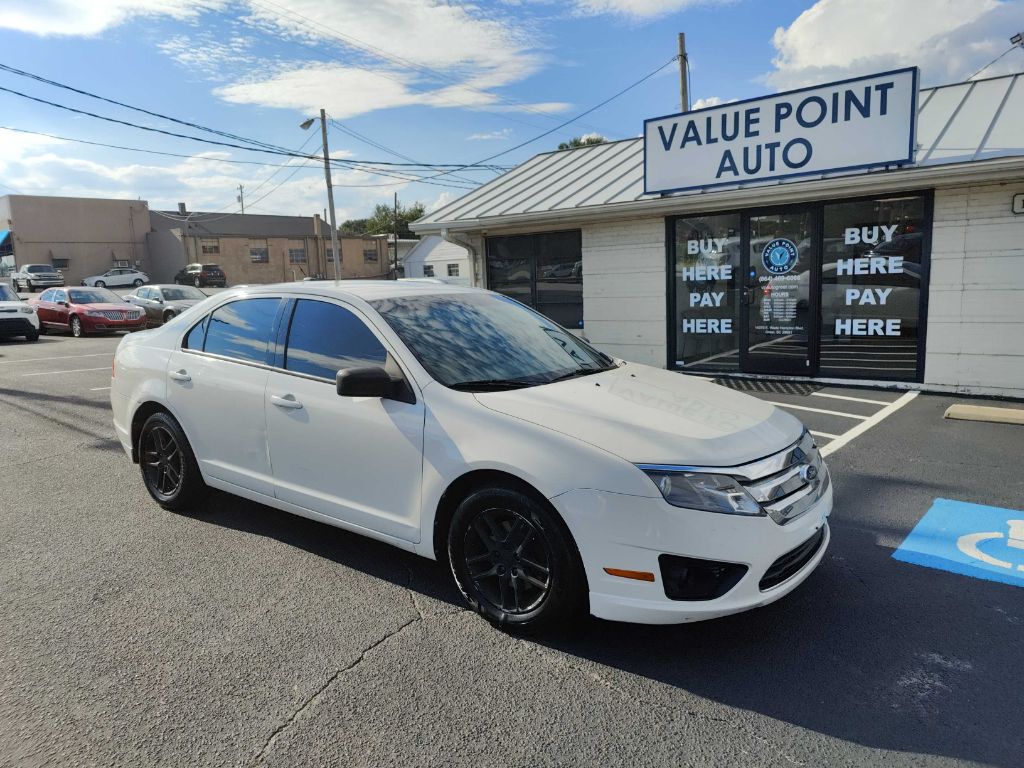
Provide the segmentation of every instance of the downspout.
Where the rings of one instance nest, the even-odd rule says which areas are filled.
[[[448,228],[443,228],[440,234],[443,240],[464,248],[469,252],[472,275],[472,279],[471,286],[487,288],[482,277],[483,271],[482,266],[478,259],[480,255],[478,248],[468,236],[457,233],[452,233]]]

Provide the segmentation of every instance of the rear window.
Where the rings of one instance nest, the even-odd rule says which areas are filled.
[[[202,269],[206,271],[220,271],[219,265],[215,264],[203,264]]]

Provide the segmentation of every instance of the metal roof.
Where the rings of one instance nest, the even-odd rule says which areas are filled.
[[[600,206],[661,199],[660,195],[643,194],[643,139],[635,138],[615,142],[541,154],[462,197],[426,215],[412,226],[417,231],[436,231],[446,226],[507,216],[525,217],[575,210],[582,211]],[[947,164],[964,163],[999,157],[1024,155],[1024,73],[924,89],[919,92],[915,164],[902,170]],[[734,185],[724,190],[755,188],[780,182],[759,182]],[[805,177],[791,184],[850,174],[839,173]],[[693,190],[673,197],[715,193]]]

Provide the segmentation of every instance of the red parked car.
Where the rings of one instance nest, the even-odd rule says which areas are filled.
[[[142,330],[146,328],[146,315],[142,310],[124,301],[118,296],[105,288],[85,287],[52,288],[45,291],[37,298],[28,300],[36,309],[42,331],[70,331],[75,338],[91,333],[107,333],[115,331],[127,331]]]

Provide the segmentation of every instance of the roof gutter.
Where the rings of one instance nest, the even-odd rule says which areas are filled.
[[[656,215],[660,216],[711,210],[800,202],[889,191],[958,186],[974,182],[1019,181],[1024,173],[1024,155],[978,161],[872,172],[810,181],[781,181],[772,185],[762,185],[740,189],[645,199],[619,203],[441,222],[419,221],[409,225],[413,231],[423,234],[466,232],[517,227],[525,225],[562,224],[568,221],[581,222]]]

